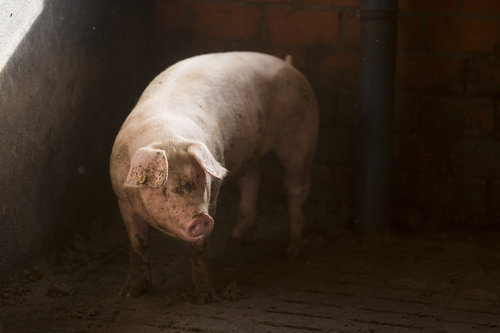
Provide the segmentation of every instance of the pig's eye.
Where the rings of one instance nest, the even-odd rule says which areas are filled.
[[[201,166],[197,163],[193,166],[191,173],[192,180],[199,186],[204,186],[205,184],[206,176],[205,172]]]
[[[204,181],[203,176],[205,175],[198,172],[196,172],[195,175],[194,180],[196,184],[203,186],[204,185]]]

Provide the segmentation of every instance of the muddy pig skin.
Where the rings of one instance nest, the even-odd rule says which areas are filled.
[[[239,220],[231,236],[233,242],[241,239],[256,223],[256,205],[260,174],[256,164],[266,152],[274,152],[284,167],[284,183],[288,200],[290,222],[288,255],[297,255],[303,245],[304,218],[302,206],[309,189],[309,175],[317,139],[318,113],[316,99],[307,79],[293,67],[289,58],[285,61],[269,55],[249,52],[230,52],[201,55],[177,63],[158,75],[148,86],[122,126],[116,138],[110,160],[110,172],[112,184],[129,237],[130,245],[130,266],[127,280],[120,294],[128,296],[138,296],[152,284],[148,256],[148,231],[151,226],[170,236],[180,238],[191,244],[192,277],[196,293],[200,299],[210,298],[212,292],[207,260],[206,241],[213,228],[217,194],[224,177],[238,179],[241,192]]]

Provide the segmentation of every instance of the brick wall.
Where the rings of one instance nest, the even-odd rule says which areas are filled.
[[[499,134],[496,124],[500,111],[500,2],[496,0],[400,0],[398,43],[396,111],[394,117],[394,206],[398,223],[434,226],[457,224],[500,224],[500,172],[495,168],[500,155]],[[244,50],[261,51],[282,57],[291,53],[295,64],[310,79],[318,96],[321,109],[320,139],[316,161],[312,196],[319,220],[326,216],[342,224],[356,221],[358,196],[356,192],[359,172],[357,147],[359,111],[358,92],[359,77],[360,25],[358,10],[361,0],[156,0],[155,30],[157,34],[159,65],[163,67],[187,56],[216,51]]]
[[[499,124],[500,73],[500,0],[444,0],[434,1],[400,0],[401,12],[399,22],[397,75],[398,91],[396,103],[394,153],[396,204],[416,209],[428,217],[427,221],[435,225],[500,225],[500,165]]]

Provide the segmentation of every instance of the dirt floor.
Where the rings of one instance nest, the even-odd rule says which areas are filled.
[[[191,297],[189,250],[186,245],[155,232],[152,236],[151,252],[154,289],[140,298],[124,298],[117,295],[126,277],[128,266],[128,250],[123,238],[123,228],[119,226],[121,236],[114,240],[86,242],[78,241],[55,259],[32,268],[0,292],[0,333],[28,332],[338,332],[500,332],[500,232],[469,234],[461,232],[398,236],[383,234],[370,235],[362,239],[348,232],[327,233],[317,229],[311,234],[305,254],[295,262],[285,260],[287,233],[285,205],[263,204],[258,229],[247,243],[236,247],[228,247],[227,242],[236,212],[234,194],[222,198],[210,247],[210,255],[214,280],[220,299],[210,304],[198,304]]]

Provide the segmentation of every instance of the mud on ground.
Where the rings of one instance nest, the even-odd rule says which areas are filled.
[[[82,240],[58,255],[57,260],[40,263],[9,284],[0,294],[0,332],[308,332],[500,332],[500,232],[426,234],[399,236],[384,234],[371,235],[362,239],[346,231],[330,232],[316,228],[309,237],[309,243],[303,256],[291,264],[285,258],[287,235],[287,218],[284,204],[262,204],[258,228],[248,243],[235,247],[226,246],[236,215],[234,193],[221,198],[210,250],[213,279],[220,299],[210,304],[198,304],[191,296],[189,249],[183,242],[171,239],[156,232],[152,234],[151,250],[153,289],[140,298],[125,298],[117,295],[127,275],[128,253],[122,226],[116,226],[121,236],[116,241],[86,242]]]

